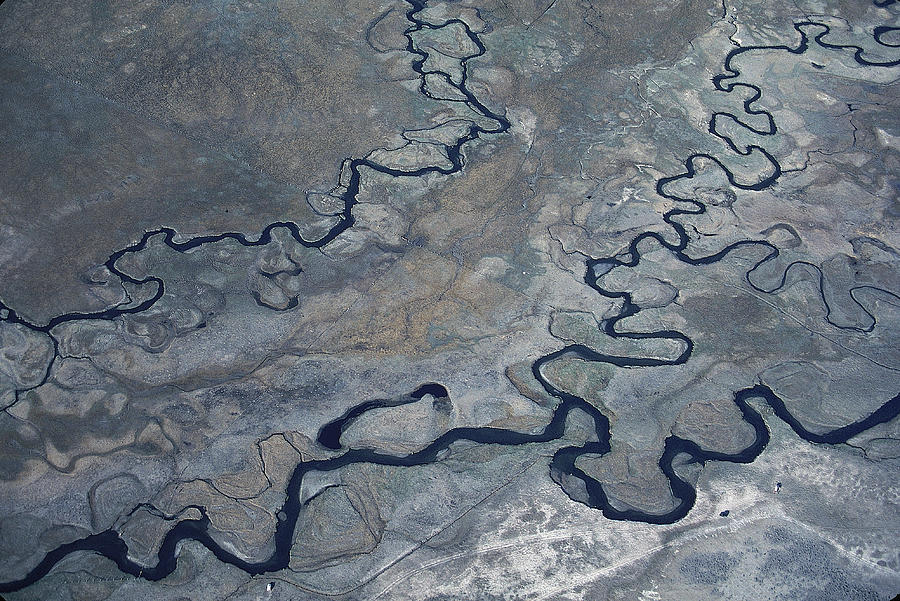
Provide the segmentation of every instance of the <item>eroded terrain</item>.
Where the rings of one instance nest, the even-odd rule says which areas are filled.
[[[0,589],[11,599],[258,599],[707,599],[889,599],[900,590],[897,463],[900,459],[900,301],[898,220],[900,9],[895,2],[631,2],[628,7],[572,0],[355,3],[131,3],[60,7],[10,0],[0,7],[0,135],[7,159],[0,168],[0,446]]]

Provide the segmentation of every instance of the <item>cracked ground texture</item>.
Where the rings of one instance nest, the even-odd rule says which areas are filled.
[[[900,452],[900,200],[900,6],[892,0],[692,0],[618,3],[569,0],[294,2],[94,2],[85,6],[9,0],[0,5],[0,528],[0,591],[7,599],[890,599],[900,591],[900,486],[896,477]]]

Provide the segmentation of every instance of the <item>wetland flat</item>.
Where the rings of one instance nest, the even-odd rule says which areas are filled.
[[[8,0],[0,4],[0,460],[0,591],[5,599],[341,599],[607,599],[890,599],[900,592],[898,474],[900,445],[900,5],[894,0],[691,0],[621,3],[574,0],[365,0],[361,2],[95,2],[84,6]]]

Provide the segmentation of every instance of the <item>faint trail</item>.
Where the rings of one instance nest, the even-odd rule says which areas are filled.
[[[760,292],[771,293],[784,286],[786,273],[778,287],[767,291],[755,286],[749,278],[760,265],[778,256],[778,248],[766,241],[747,240],[734,243],[714,254],[696,259],[684,253],[690,241],[684,227],[674,219],[680,215],[702,215],[707,207],[700,201],[666,193],[668,184],[695,176],[698,159],[713,161],[723,170],[731,185],[742,190],[762,190],[774,184],[783,172],[775,157],[756,144],[741,149],[715,126],[718,118],[728,118],[760,135],[774,135],[777,130],[772,115],[753,106],[762,94],[758,87],[735,81],[741,72],[733,65],[738,55],[761,50],[803,54],[811,44],[806,29],[822,29],[811,40],[824,48],[838,51],[853,50],[856,62],[867,66],[890,67],[900,62],[868,62],[861,46],[837,45],[823,41],[831,29],[822,23],[803,21],[794,25],[801,38],[798,46],[751,46],[734,48],[724,59],[724,72],[711,80],[718,90],[729,93],[741,86],[755,91],[742,105],[746,115],[765,116],[770,127],[754,130],[729,113],[714,113],[709,130],[740,155],[759,153],[771,162],[772,173],[757,183],[743,184],[717,159],[707,154],[693,154],[685,161],[683,174],[658,179],[655,189],[659,195],[692,208],[674,208],[662,216],[679,240],[669,243],[659,233],[645,232],[634,238],[624,254],[586,261],[585,283],[603,296],[624,301],[618,315],[605,321],[601,330],[611,338],[673,340],[685,345],[682,354],[674,360],[607,355],[574,343],[536,360],[531,372],[547,393],[561,400],[549,423],[538,433],[523,433],[494,427],[467,427],[450,430],[419,451],[400,457],[364,449],[351,449],[331,459],[302,461],[297,465],[286,488],[286,500],[278,514],[272,556],[259,562],[247,562],[213,540],[205,507],[197,507],[200,519],[180,519],[161,541],[156,566],[144,566],[128,558],[128,546],[115,530],[107,530],[57,547],[21,580],[0,584],[0,592],[16,591],[41,579],[65,556],[78,551],[91,551],[109,558],[122,572],[149,580],[162,580],[177,568],[177,546],[184,540],[196,540],[219,559],[253,575],[288,569],[296,526],[302,507],[299,492],[304,475],[312,471],[334,471],[358,462],[392,466],[418,466],[437,461],[441,453],[460,440],[508,446],[555,441],[563,437],[568,414],[578,408],[592,419],[598,441],[557,449],[550,462],[551,474],[575,477],[584,483],[588,499],[580,501],[601,511],[606,518],[660,524],[672,523],[684,517],[696,502],[696,490],[674,471],[674,457],[686,453],[695,464],[707,461],[752,462],[768,444],[770,434],[763,418],[747,401],[760,398],[804,440],[835,445],[900,414],[900,393],[870,415],[852,424],[823,433],[810,432],[787,410],[783,401],[761,383],[735,392],[734,400],[744,420],[755,429],[755,442],[734,455],[704,450],[693,441],[669,435],[659,465],[669,481],[677,506],[667,514],[652,514],[636,510],[619,510],[612,506],[601,484],[574,465],[583,454],[604,454],[610,450],[610,420],[586,400],[555,387],[542,375],[542,367],[558,358],[569,357],[623,367],[678,365],[689,360],[694,342],[680,331],[624,332],[616,330],[616,323],[641,311],[629,292],[605,290],[598,282],[611,268],[636,266],[640,262],[639,243],[650,238],[688,265],[705,265],[719,261],[736,248],[758,244],[769,251],[746,275],[748,283]],[[134,306],[122,306],[92,313],[69,313],[52,318],[47,324],[32,324],[0,302],[0,319],[48,334],[55,325],[78,320],[107,320],[148,309],[161,297],[165,286],[160,278],[135,279],[115,267],[121,256],[141,251],[152,237],[161,236],[166,245],[179,252],[229,238],[247,247],[269,244],[273,228],[286,228],[298,243],[308,247],[323,247],[353,225],[352,207],[357,203],[362,168],[397,177],[409,177],[432,173],[451,174],[463,169],[462,146],[482,135],[503,133],[511,126],[505,117],[489,110],[468,90],[466,61],[485,53],[484,45],[465,23],[455,18],[435,26],[416,17],[426,0],[408,0],[407,51],[418,56],[412,67],[421,76],[420,91],[430,97],[424,77],[431,74],[444,79],[466,99],[458,101],[498,125],[488,129],[471,122],[466,133],[444,149],[452,166],[428,166],[409,171],[390,168],[366,159],[351,159],[344,164],[349,173],[346,185],[335,188],[344,204],[338,223],[319,239],[308,241],[301,237],[297,224],[282,221],[268,225],[256,240],[239,233],[227,233],[175,242],[175,232],[167,227],[146,233],[139,243],[112,254],[105,266],[129,284],[156,284],[155,297]],[[426,29],[438,29],[453,24],[461,26],[478,52],[461,60],[463,78],[456,84],[449,74],[424,68],[429,53],[415,46],[412,33]],[[341,448],[340,436],[346,424],[378,405],[379,401],[360,405],[332,424],[321,438],[332,447]],[[448,394],[442,386],[431,382],[395,405],[422,397],[425,393]],[[641,558],[644,554],[602,569],[612,570]],[[846,327],[864,333],[876,325],[874,316],[866,310],[872,319],[871,327]],[[880,35],[876,32],[875,41],[885,47]],[[509,547],[504,544],[483,552]],[[820,286],[821,301],[828,305]],[[884,7],[896,0],[883,0]]]

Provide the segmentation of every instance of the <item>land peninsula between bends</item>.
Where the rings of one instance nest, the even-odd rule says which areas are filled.
[[[626,6],[577,0],[317,3],[153,2],[55,6],[7,0],[0,10],[0,407],[0,591],[6,599],[836,599],[892,599],[900,589],[898,465],[900,458],[900,109],[900,6],[895,1],[639,0]]]

